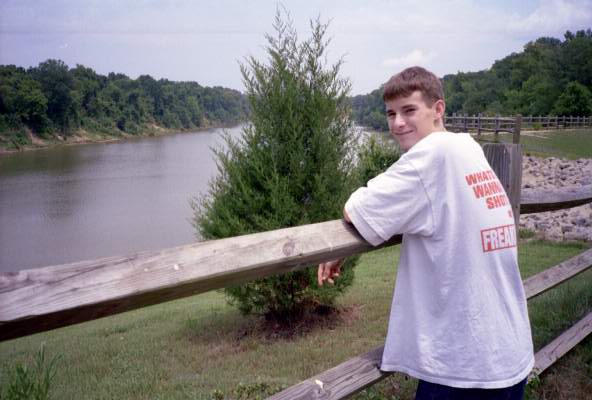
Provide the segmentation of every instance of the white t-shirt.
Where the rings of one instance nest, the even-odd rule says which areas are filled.
[[[417,143],[386,171],[352,194],[346,204],[345,209],[355,227],[368,242],[376,246],[396,234],[403,234],[402,249],[381,369],[387,371],[400,371],[429,382],[463,388],[499,388],[511,386],[523,380],[535,364],[526,300],[517,264],[516,232],[510,203],[502,186],[484,156],[482,149],[469,135],[435,131]]]

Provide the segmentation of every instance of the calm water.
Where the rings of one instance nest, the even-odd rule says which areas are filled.
[[[206,191],[210,180],[217,173],[212,148],[223,144],[221,128],[206,131],[102,144],[79,145],[0,156],[0,271],[4,272],[103,257],[129,254],[144,250],[154,250],[189,243],[195,240],[194,230],[190,223],[192,212],[189,203],[190,198]],[[233,136],[240,136],[241,126],[225,130]]]

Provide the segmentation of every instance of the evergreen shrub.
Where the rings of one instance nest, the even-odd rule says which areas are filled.
[[[358,186],[365,186],[369,180],[373,178],[387,169],[399,159],[400,155],[400,151],[394,140],[382,134],[373,134],[365,140],[358,150],[358,154],[355,172],[356,182]]]
[[[325,37],[328,25],[316,20],[311,22],[311,37],[300,42],[289,18],[284,18],[278,11],[274,22],[275,36],[267,35],[267,64],[249,56],[241,68],[250,108],[250,122],[244,126],[241,139],[233,140],[227,136],[227,150],[216,150],[219,176],[211,182],[209,194],[191,201],[194,212],[193,223],[200,237],[210,240],[342,218],[342,205],[351,192],[353,180],[352,147],[354,140],[351,110],[347,98],[350,87],[349,81],[339,77],[342,60],[329,66],[326,60],[327,41]],[[229,300],[243,312],[263,314],[273,320],[286,322],[297,319],[307,311],[320,306],[331,306],[338,295],[352,284],[354,257],[344,265],[341,277],[331,286],[318,287],[316,280],[317,269],[316,265],[290,273],[274,276],[226,289]]]

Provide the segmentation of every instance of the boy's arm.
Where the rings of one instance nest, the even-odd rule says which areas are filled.
[[[319,286],[322,286],[325,281],[331,284],[334,284],[334,279],[340,275],[340,271],[341,267],[345,261],[344,257],[343,259],[334,260],[327,262],[319,264],[317,277]],[[344,207],[343,214],[343,219],[348,223],[352,223]]]

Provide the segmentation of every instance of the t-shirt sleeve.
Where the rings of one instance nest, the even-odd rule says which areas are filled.
[[[396,234],[408,234],[431,235],[434,229],[432,209],[429,198],[420,176],[409,160],[401,158],[398,162],[392,165],[388,170],[369,181],[366,187],[361,187],[352,194],[346,203],[345,209],[354,226],[366,241],[376,246],[389,239]]]

